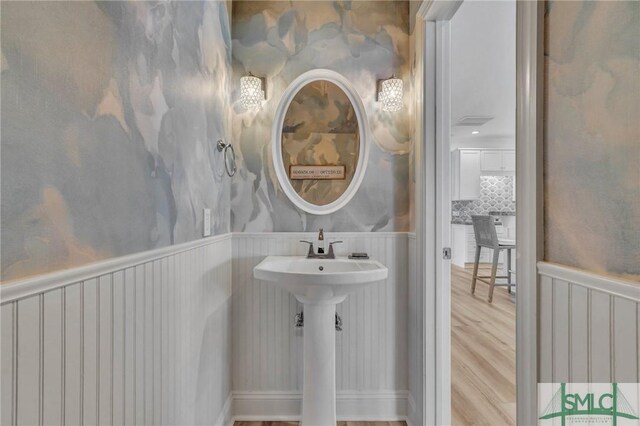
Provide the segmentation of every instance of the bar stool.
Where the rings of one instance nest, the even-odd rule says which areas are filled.
[[[488,302],[492,303],[494,286],[508,286],[509,293],[511,293],[511,286],[515,286],[515,283],[511,281],[512,270],[511,257],[511,250],[516,248],[515,241],[511,240],[499,240],[497,234],[494,221],[491,216],[472,216],[473,225],[476,243],[475,259],[471,289],[471,293],[474,294],[477,280],[490,284]],[[481,251],[482,247],[488,248],[493,250],[493,256],[491,274],[490,276],[478,276],[478,270]],[[496,276],[499,257],[501,250],[507,250],[507,275],[503,276]],[[506,283],[496,284],[496,279],[507,279]]]

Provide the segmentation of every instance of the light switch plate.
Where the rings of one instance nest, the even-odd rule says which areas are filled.
[[[203,225],[204,223],[203,230],[203,237],[207,237],[211,235],[211,210],[207,208],[205,208],[203,214]]]

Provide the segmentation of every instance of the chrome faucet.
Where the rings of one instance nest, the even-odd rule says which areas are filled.
[[[320,228],[318,236],[318,246],[317,253],[319,254],[323,254],[325,253],[325,249],[324,236],[323,228]]]
[[[333,247],[334,244],[342,243],[344,241],[334,241],[329,243],[329,248],[327,253],[324,253],[324,248],[319,248],[318,253],[315,252],[314,247],[314,243],[310,241],[300,240],[300,242],[306,243],[310,246],[307,255],[307,259],[335,259],[335,255]],[[323,229],[320,229],[318,236],[318,241],[324,241],[324,234]]]

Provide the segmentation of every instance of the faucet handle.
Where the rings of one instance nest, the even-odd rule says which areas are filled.
[[[334,259],[335,257],[333,246],[334,244],[338,244],[344,242],[342,241],[334,241],[329,243],[329,247],[328,256],[330,259]]]
[[[300,242],[305,243],[307,243],[309,246],[307,257],[312,257],[314,254],[314,247],[313,242],[305,240],[300,240]]]

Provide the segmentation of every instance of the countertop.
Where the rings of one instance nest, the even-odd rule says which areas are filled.
[[[472,221],[454,217],[451,221],[451,224],[464,225],[472,225]]]
[[[473,223],[471,219],[466,219],[462,217],[453,217],[451,221],[452,224],[465,225],[472,225]],[[491,216],[515,216],[516,212],[514,211],[490,211],[489,214]],[[502,225],[502,221],[496,221],[495,225]]]
[[[470,220],[467,220],[455,218],[453,220],[452,218],[451,224],[461,225],[465,225],[472,226],[473,224],[474,223]],[[498,221],[494,223],[496,224],[494,225],[502,225],[504,224],[500,221]]]

